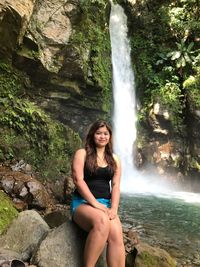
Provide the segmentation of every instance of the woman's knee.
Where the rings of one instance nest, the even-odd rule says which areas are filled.
[[[104,234],[104,235],[109,233],[110,224],[109,223],[109,219],[107,215],[108,214],[106,214],[101,211],[100,211],[98,215],[98,216],[95,217],[93,221],[93,229]]]
[[[123,245],[124,241],[123,243],[123,235],[122,228],[121,224],[119,220],[116,220],[114,223],[114,220],[113,220],[110,226],[110,229],[108,237],[108,243],[112,243],[111,242],[116,244],[117,245]]]

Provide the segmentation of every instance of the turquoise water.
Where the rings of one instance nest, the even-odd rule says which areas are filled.
[[[166,250],[179,261],[194,262],[198,264],[193,266],[200,266],[200,194],[184,193],[176,193],[178,194],[156,196],[156,195],[131,194],[121,195],[120,214],[123,225],[126,227],[134,228],[139,234],[141,240],[145,241],[152,245],[157,245]]]

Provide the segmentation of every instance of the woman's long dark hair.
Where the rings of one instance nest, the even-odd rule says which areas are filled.
[[[113,151],[112,136],[112,132],[111,128],[108,124],[108,123],[102,120],[99,120],[92,124],[86,137],[85,147],[86,151],[86,164],[90,171],[95,171],[97,168],[97,156],[96,145],[94,141],[94,136],[96,131],[100,128],[105,126],[110,134],[110,139],[108,144],[106,145],[105,150],[105,159],[108,164],[110,170],[114,173],[116,169],[116,163],[113,157]]]

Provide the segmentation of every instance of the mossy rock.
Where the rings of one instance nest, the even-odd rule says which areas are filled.
[[[176,261],[169,255],[169,253],[162,249],[157,247],[153,247],[147,244],[143,243],[141,243],[139,248],[138,249],[138,254],[136,258],[135,265],[135,267],[176,267],[177,265]]]
[[[18,212],[14,207],[12,204],[12,203],[5,193],[2,191],[0,191],[0,235],[5,231],[15,217],[17,216]]]

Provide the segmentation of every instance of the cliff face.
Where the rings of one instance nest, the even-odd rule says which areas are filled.
[[[53,117],[59,120],[65,124],[68,124],[81,133],[86,126],[98,117],[106,117],[110,109],[111,90],[111,70],[108,22],[109,6],[100,4],[94,5],[89,5],[87,1],[83,4],[79,1],[68,1],[64,0],[54,1],[14,1],[8,0],[1,4],[1,35],[0,52],[3,57],[10,60],[17,68],[27,73],[32,84],[32,88],[30,93],[35,100],[42,108],[51,113]]]
[[[37,107],[49,114],[53,120],[57,120],[83,137],[87,126],[97,118],[111,119],[112,100],[111,77],[112,73],[111,62],[111,53],[109,33],[109,19],[110,5],[109,1],[49,0],[6,0],[0,2],[0,55],[4,64],[11,65],[22,73],[22,88],[18,96],[22,100],[33,101]],[[165,55],[175,50],[174,43],[179,42],[182,37],[187,36],[186,49],[194,40],[196,51],[199,47],[197,42],[198,32],[198,26],[194,19],[197,14],[194,2],[192,6],[186,6],[191,13],[181,21],[177,14],[186,12],[183,4],[166,1],[155,3],[151,1],[128,1],[118,1],[124,8],[127,14],[130,40],[132,50],[133,66],[136,78],[137,96],[139,105],[138,112],[139,121],[138,126],[138,145],[137,164],[140,168],[147,163],[155,164],[160,174],[168,171],[186,175],[195,174],[198,180],[200,168],[200,133],[199,129],[200,119],[200,101],[198,96],[200,71],[197,65],[193,66],[180,68]],[[188,31],[193,33],[186,36],[183,25],[193,25]],[[13,83],[13,87],[19,88],[13,75],[10,79]],[[2,79],[2,92],[8,91],[6,85]],[[11,74],[3,64],[7,77]],[[5,123],[6,119],[2,119],[1,123]],[[8,84],[12,88],[12,82]],[[10,125],[14,122],[9,121]]]

